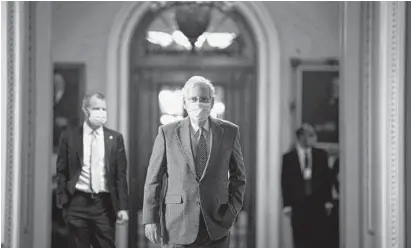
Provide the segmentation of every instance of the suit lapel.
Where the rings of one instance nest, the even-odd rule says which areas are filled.
[[[111,131],[105,127],[103,128],[104,132],[104,138],[105,156],[105,165],[107,172],[110,168],[110,165],[109,167],[110,161],[110,157],[113,144],[113,137]]]
[[[80,165],[83,166],[83,149],[84,151],[83,144],[83,127],[82,125],[77,129],[76,133],[77,132],[75,136],[75,148],[80,160]]]
[[[202,180],[204,179],[209,169],[215,162],[216,158],[218,158],[221,144],[224,132],[224,130],[220,125],[218,121],[212,118],[209,118],[210,127],[212,131],[212,145],[211,150],[210,157],[206,166],[204,170],[204,172],[201,179]]]
[[[195,167],[193,153],[191,149],[191,143],[189,125],[189,120],[187,116],[176,128],[176,135],[185,158],[190,168],[195,175],[196,168]]]

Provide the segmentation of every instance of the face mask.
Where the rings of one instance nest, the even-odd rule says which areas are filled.
[[[91,124],[97,127],[99,127],[105,124],[107,120],[107,112],[104,110],[89,110],[89,120]]]
[[[209,116],[211,111],[211,104],[209,103],[189,103],[187,106],[187,111],[190,118],[195,120],[198,121],[202,121],[206,120]]]

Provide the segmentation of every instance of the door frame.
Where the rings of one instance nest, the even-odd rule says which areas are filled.
[[[235,6],[244,17],[254,32],[258,56],[257,67],[257,117],[257,141],[256,188],[256,239],[257,247],[268,247],[279,242],[279,231],[280,191],[277,183],[280,179],[280,169],[281,155],[280,138],[281,134],[279,117],[281,112],[281,75],[280,71],[281,59],[280,41],[277,32],[276,25],[262,2],[234,2]],[[134,30],[139,21],[150,7],[150,2],[126,2],[116,17],[109,36],[107,74],[108,82],[117,82],[117,84],[107,82],[107,101],[108,111],[112,116],[107,125],[122,132],[125,138],[125,144],[128,145],[128,93],[130,70],[129,61],[130,41]],[[272,197],[267,198],[265,194],[267,190],[272,193]]]

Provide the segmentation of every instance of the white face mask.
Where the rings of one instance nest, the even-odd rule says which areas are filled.
[[[192,119],[198,121],[202,121],[206,120],[209,116],[211,111],[211,103],[188,103],[186,108],[189,116]]]
[[[104,110],[90,110],[89,108],[89,120],[91,124],[97,127],[99,127],[105,124],[107,120],[107,112]]]

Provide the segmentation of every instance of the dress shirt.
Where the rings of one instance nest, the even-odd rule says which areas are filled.
[[[76,189],[85,192],[92,193],[91,183],[91,179],[90,175],[91,171],[91,143],[93,136],[93,129],[85,122],[83,125],[83,164],[80,176],[76,185]],[[104,131],[103,127],[100,127],[95,130],[99,154],[99,161],[98,165],[100,168],[101,188],[100,192],[108,192],[106,180],[105,159],[105,152]],[[94,193],[100,193],[98,192],[92,192]]]
[[[312,173],[312,151],[311,147],[307,148],[303,148],[298,143],[296,147],[298,155],[302,173],[303,173],[304,179],[311,179]],[[308,156],[308,169],[305,168],[305,157]]]

